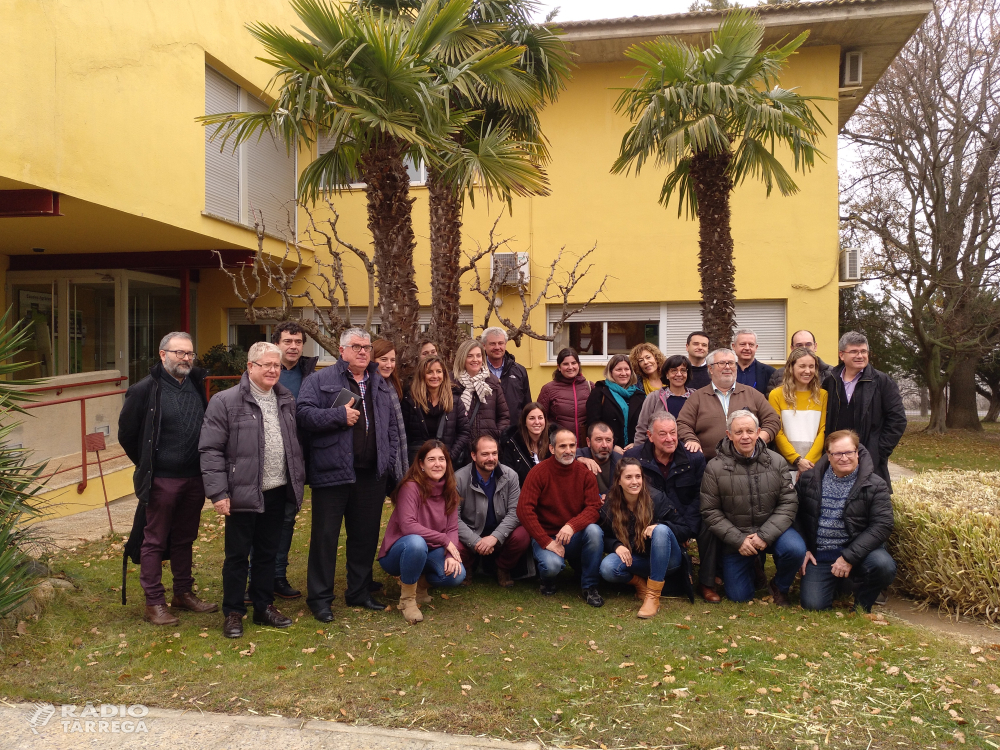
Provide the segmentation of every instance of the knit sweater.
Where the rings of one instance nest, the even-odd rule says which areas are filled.
[[[782,388],[775,388],[769,393],[768,402],[780,416],[781,428],[775,437],[775,445],[779,453],[792,465],[801,457],[815,464],[823,455],[828,394],[825,390],[821,390],[821,399],[819,404],[812,400],[810,391],[797,391],[795,407],[786,402]]]
[[[191,379],[187,377],[180,383],[165,371],[160,378],[160,432],[153,464],[155,477],[173,478],[196,477],[201,475],[200,458],[198,447],[204,412],[203,401]]]
[[[564,466],[551,457],[541,462],[531,469],[522,487],[517,508],[517,516],[533,540],[543,548],[547,547],[561,528],[568,524],[576,534],[591,524],[598,523],[601,503],[596,479],[593,473],[581,463],[575,460],[568,466]]]
[[[820,515],[817,531],[817,558],[819,562],[831,562],[840,556],[842,548],[846,546],[850,540],[844,521],[844,509],[848,498],[858,477],[858,469],[844,477],[839,477],[833,472],[832,467],[828,467],[823,476]]]
[[[446,547],[450,541],[458,548],[460,543],[458,532],[458,505],[450,514],[446,512],[446,501],[442,494],[444,487],[444,480],[430,483],[431,493],[427,498],[421,498],[419,485],[411,480],[401,487],[397,496],[396,505],[389,520],[378,557],[382,558],[387,554],[395,542],[404,536],[419,535],[426,541],[429,549]]]
[[[277,400],[273,388],[265,391],[257,387],[252,380],[249,380],[250,391],[261,410],[264,430],[264,461],[262,475],[262,491],[266,491],[286,484],[288,475]]]

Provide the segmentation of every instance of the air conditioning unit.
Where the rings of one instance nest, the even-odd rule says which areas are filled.
[[[861,280],[860,265],[860,250],[856,248],[845,248],[841,250],[840,259],[840,282],[856,282]]]
[[[497,252],[492,255],[491,262],[491,279],[497,281],[500,286],[513,287],[527,285],[530,279],[530,264],[528,252]]]
[[[843,87],[862,86],[862,53],[859,51],[845,53],[843,68]]]

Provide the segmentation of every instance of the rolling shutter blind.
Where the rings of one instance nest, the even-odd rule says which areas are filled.
[[[784,300],[762,300],[760,301],[737,301],[736,306],[736,314],[737,328],[750,328],[757,334],[758,348],[756,358],[763,361],[784,361],[786,349],[786,313]]]
[[[239,222],[239,149],[234,152],[231,142],[220,152],[221,144],[218,140],[210,143],[209,139],[216,128],[205,127],[206,151],[205,211],[235,222]],[[214,70],[206,66],[205,75],[205,114],[217,114],[239,111],[239,88]]]
[[[663,339],[665,348],[662,352],[668,356],[676,354],[686,355],[686,345],[687,337],[691,332],[701,330],[702,322],[700,304],[696,302],[689,303],[667,303],[666,326],[666,331]]]
[[[256,218],[263,216],[263,223],[269,233],[280,236],[295,234],[295,220],[296,212],[293,204],[295,196],[296,180],[294,154],[290,154],[280,140],[265,132],[259,139],[251,138],[245,144],[247,164],[246,216],[248,225],[253,225]],[[266,112],[268,108],[264,103],[246,94],[246,112]]]
[[[607,321],[660,322],[660,303],[646,303],[644,304],[592,304],[581,312],[572,316],[569,322],[586,322],[591,321],[602,322]],[[547,309],[548,323],[556,323],[560,318],[562,311],[562,305],[549,305]]]

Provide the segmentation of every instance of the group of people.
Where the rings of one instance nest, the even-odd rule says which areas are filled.
[[[601,607],[600,581],[632,585],[642,618],[655,617],[664,593],[720,602],[719,586],[731,601],[747,601],[765,587],[777,605],[788,605],[791,584],[801,574],[800,603],[811,610],[830,607],[836,595],[853,591],[856,604],[868,611],[895,576],[895,565],[885,546],[893,525],[888,462],[907,421],[895,382],[871,366],[866,338],[855,331],[841,337],[836,368],[820,360],[810,331],[793,333],[788,360],[779,370],[757,360],[754,331],[737,331],[731,348],[713,350],[703,331],[687,336],[686,354],[667,357],[649,342],[609,358],[601,381],[589,383],[573,349],[559,351],[553,377],[532,401],[527,372],[506,349],[506,332],[494,327],[458,346],[450,369],[432,342],[424,342],[405,389],[398,372],[395,345],[354,327],[341,335],[338,361],[323,369],[302,354],[306,332],[291,320],[276,327],[272,341],[253,344],[239,385],[207,399],[189,334],[173,332],[162,339],[159,363],[127,392],[119,427],[119,441],[135,465],[135,485],[144,519],[140,569],[148,622],[173,626],[177,610],[217,612],[193,592],[192,549],[205,496],[226,519],[222,603],[224,636],[241,637],[248,604],[255,623],[286,628],[292,623],[273,604],[302,596],[287,578],[289,552],[307,483],[313,493],[305,601],[317,621],[331,622],[340,531],[346,528],[346,605],[384,611],[372,563],[400,581],[399,610],[409,623],[419,622],[432,588],[467,585],[478,568],[493,574],[502,588],[537,575],[542,595],[552,595],[567,563],[577,573],[582,597],[592,606]],[[173,575],[173,597],[168,609],[160,569],[168,557]],[[386,495],[394,506],[380,546],[380,524]],[[764,575],[766,554],[773,555],[776,572],[769,582]],[[690,542],[697,542],[697,584]]]

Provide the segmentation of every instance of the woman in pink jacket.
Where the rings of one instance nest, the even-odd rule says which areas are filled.
[[[418,604],[432,601],[428,593],[429,586],[451,587],[461,584],[466,574],[459,551],[458,520],[459,497],[447,446],[433,438],[422,445],[403,480],[391,497],[394,506],[379,554],[379,563],[387,573],[400,578],[401,594],[398,606],[406,620],[412,624],[423,620]]]
[[[557,356],[557,368],[551,381],[543,386],[539,394],[538,401],[550,425],[556,425],[574,432],[579,445],[586,434],[587,424],[586,405],[591,389],[590,384],[581,373],[580,361],[576,351],[570,348],[563,348]]]

